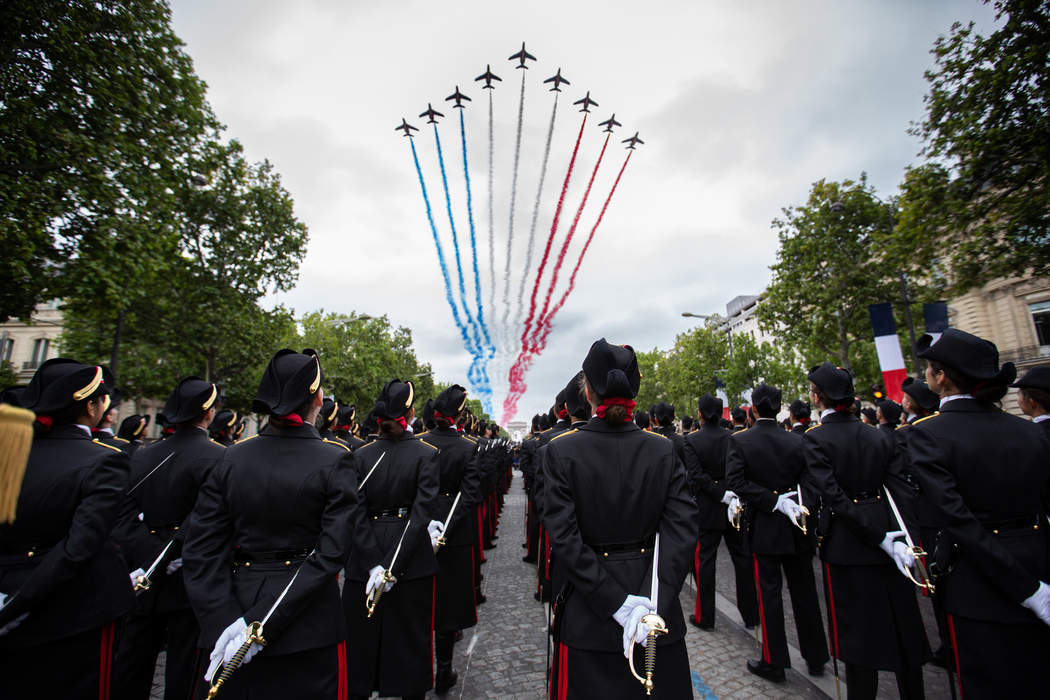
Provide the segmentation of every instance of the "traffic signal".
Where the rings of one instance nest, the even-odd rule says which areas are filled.
[[[873,400],[876,403],[883,400],[887,397],[886,396],[884,388],[882,384],[873,384],[871,388],[872,392]]]

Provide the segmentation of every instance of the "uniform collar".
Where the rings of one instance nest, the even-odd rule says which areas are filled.
[[[601,418],[594,417],[579,429],[596,432],[613,433],[631,432],[641,429],[632,421],[628,421],[620,425],[611,425]]]
[[[954,395],[946,396],[941,398],[939,402],[939,407],[942,411],[944,409],[945,405],[953,401],[965,399],[975,399],[971,394],[956,394]]]
[[[316,428],[312,424],[280,426],[273,423],[268,423],[266,427],[261,431],[261,435],[295,438],[320,439],[320,436]]]

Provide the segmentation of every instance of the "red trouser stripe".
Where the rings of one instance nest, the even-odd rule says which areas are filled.
[[[115,623],[111,623],[102,627],[100,637],[100,665],[99,688],[99,700],[108,700],[110,696],[110,681],[113,645],[115,629]]]
[[[347,685],[346,662],[346,645],[345,640],[337,644],[337,665],[338,669],[337,690],[337,700],[347,700]]]
[[[567,665],[568,647],[562,644],[561,649],[559,671],[559,687],[558,700],[566,700],[568,689],[568,678]]]
[[[694,616],[698,624],[702,618],[700,591],[700,543],[698,539],[695,551],[694,560],[694,578],[696,585],[697,592]]]
[[[956,677],[958,681],[960,700],[963,700],[963,687],[961,677],[961,670],[959,662],[959,658],[953,616],[949,614],[947,617],[950,639],[956,665]]]
[[[486,561],[484,553],[483,543],[482,520],[482,516],[481,507],[477,511],[478,537],[478,548],[481,563]]]
[[[759,606],[760,624],[762,633],[762,644],[763,660],[767,663],[771,663],[770,651],[768,641],[768,635],[764,615],[764,606],[761,586],[759,574],[759,567],[757,555],[753,554],[755,582],[757,595]]]
[[[434,635],[436,608],[436,575],[432,579],[432,603],[431,618],[430,633],[429,637],[430,641],[430,664],[432,675],[431,686],[434,682],[433,666],[434,660]]]
[[[835,657],[839,659],[839,654],[837,634],[837,618],[834,601],[829,565],[825,561],[825,570],[828,593],[828,604],[830,611],[830,618],[831,632]]]

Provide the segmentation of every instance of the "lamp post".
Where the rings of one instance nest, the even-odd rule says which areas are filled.
[[[697,318],[705,321],[720,316],[717,314],[698,314],[690,312],[682,312],[680,316],[687,318]],[[725,331],[727,336],[728,348],[728,352],[730,359],[733,357],[733,350],[731,329],[728,318],[726,320],[726,327]]]

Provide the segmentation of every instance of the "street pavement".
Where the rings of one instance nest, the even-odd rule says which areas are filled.
[[[489,601],[478,608],[478,624],[465,631],[455,650],[454,664],[460,681],[445,697],[449,700],[477,700],[503,697],[512,700],[535,700],[546,696],[546,641],[547,608],[534,600],[536,567],[522,562],[526,500],[517,472],[501,516],[497,548],[486,552],[482,588]],[[736,610],[732,567],[724,544],[719,552],[716,627],[711,632],[689,627],[686,640],[692,674],[693,696],[696,700],[763,698],[786,698],[817,699],[837,696],[830,661],[822,678],[809,677],[799,652],[790,603],[785,604],[787,634],[795,661],[784,684],[774,684],[747,673],[745,661],[761,656],[754,632],[746,629]],[[946,675],[940,668],[925,666],[926,697],[936,700],[950,698]],[[894,698],[898,696],[893,674],[881,672],[878,698]],[[936,646],[937,633],[928,599],[919,598],[930,641]],[[695,606],[695,587],[689,575],[681,593],[682,606],[687,615]],[[164,656],[159,659],[152,698],[162,700]],[[842,697],[847,693],[843,668],[840,664]],[[813,566],[820,591],[818,562]]]

